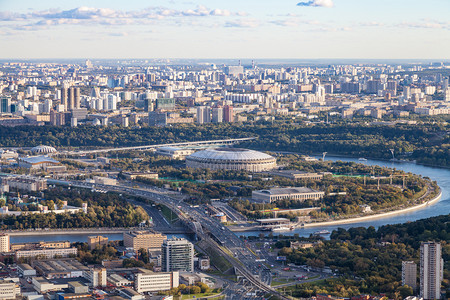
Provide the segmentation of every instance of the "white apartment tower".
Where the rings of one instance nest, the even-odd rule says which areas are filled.
[[[420,249],[420,295],[424,300],[431,299],[440,299],[441,290],[440,288],[443,277],[443,262],[441,252],[441,244],[434,242],[426,242],[421,244]]]

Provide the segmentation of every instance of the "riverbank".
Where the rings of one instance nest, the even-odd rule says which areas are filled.
[[[142,228],[136,227],[130,228],[93,228],[71,229],[43,229],[21,230],[8,230],[3,232],[11,236],[37,236],[60,235],[78,235],[95,234],[99,235],[108,234],[121,234],[128,231],[135,230],[142,230]],[[191,231],[179,227],[167,229],[165,228],[156,228],[152,227],[153,230],[166,234],[187,234]]]
[[[442,195],[442,190],[440,190],[438,195],[437,195],[432,199],[424,203],[414,206],[398,210],[396,210],[384,213],[371,215],[355,218],[344,219],[331,221],[312,223],[308,223],[301,227],[305,228],[336,225],[343,224],[347,224],[356,223],[373,220],[399,215],[418,210],[427,207],[436,203],[441,199]]]
[[[381,213],[359,217],[354,218],[342,219],[330,221],[311,223],[305,223],[304,226],[299,226],[294,229],[300,229],[318,227],[322,227],[348,224],[365,222],[366,221],[371,221],[404,214],[418,210],[423,209],[437,203],[441,199],[442,195],[442,188],[439,192],[435,197],[424,203],[402,209]],[[262,231],[261,227],[257,226],[245,227],[232,226],[228,226],[228,230],[229,229],[234,232],[243,232]]]

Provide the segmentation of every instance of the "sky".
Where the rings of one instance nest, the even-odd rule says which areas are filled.
[[[0,0],[0,59],[67,58],[208,58],[256,59],[261,58],[302,59],[429,59],[450,60],[450,0],[236,0],[206,0],[202,1],[176,0],[80,0],[76,1],[62,0]]]

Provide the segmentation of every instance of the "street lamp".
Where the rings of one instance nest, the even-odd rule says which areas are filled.
[[[324,161],[325,161],[325,157],[327,153],[328,152],[323,152],[322,156],[323,154],[322,159]]]
[[[392,154],[392,160],[394,160],[394,149],[389,149]]]

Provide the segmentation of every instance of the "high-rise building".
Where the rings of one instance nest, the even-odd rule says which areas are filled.
[[[10,236],[8,234],[4,233],[0,235],[0,251],[1,253],[5,252],[9,252],[10,250]]]
[[[450,87],[447,87],[444,91],[444,101],[449,102],[450,102]]]
[[[417,265],[415,262],[411,261],[403,261],[402,264],[402,285],[406,285],[410,287],[411,287],[415,292],[417,288]]]
[[[165,110],[171,110],[175,109],[175,99],[171,98],[158,98],[156,101],[156,109]]]
[[[244,73],[244,67],[240,65],[238,66],[229,66],[225,67],[225,74],[233,76],[236,76]]]
[[[228,105],[225,105],[223,108],[223,120],[224,122],[228,122],[230,123],[234,121],[234,118],[233,107]]]
[[[168,117],[167,112],[150,111],[149,113],[148,122],[149,126],[163,126],[167,125],[167,121]]]
[[[373,94],[377,94],[380,89],[382,89],[382,85],[380,80],[370,80],[367,82],[367,86],[366,91],[369,93]]]
[[[201,106],[197,108],[197,121],[199,124],[210,123],[211,121],[211,111],[210,107]]]
[[[9,96],[2,96],[1,98],[0,109],[0,113],[10,113],[11,111],[11,97]]]
[[[194,269],[194,248],[192,243],[183,238],[172,238],[174,239],[164,240],[162,247],[162,269],[164,272],[179,271],[183,271],[192,272]]]
[[[221,107],[216,107],[212,109],[212,122],[215,123],[219,123],[223,122],[223,108]]]
[[[441,289],[441,282],[443,278],[443,264],[441,252],[441,244],[434,242],[423,242],[420,247],[420,296],[426,300],[429,299],[440,299]]]
[[[64,86],[61,90],[61,104],[64,105],[64,110],[67,111],[69,105],[68,103],[69,93],[69,89],[65,87]]]

